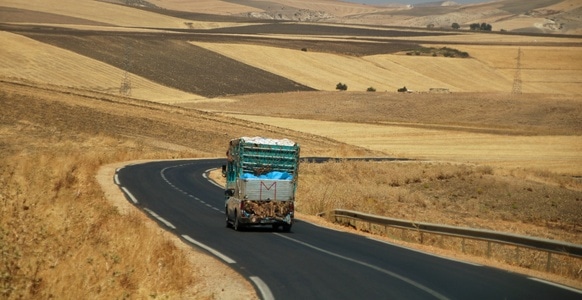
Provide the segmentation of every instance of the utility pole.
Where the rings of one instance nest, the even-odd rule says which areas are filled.
[[[129,71],[131,66],[131,47],[129,39],[125,44],[124,47],[124,53],[123,64],[124,72],[122,80],[119,91],[119,94],[126,96],[131,96],[132,90],[131,80]]]
[[[516,72],[514,78],[512,92],[514,94],[521,94],[522,92],[521,68],[521,59],[522,53],[521,48],[518,48],[517,62],[516,65]]]

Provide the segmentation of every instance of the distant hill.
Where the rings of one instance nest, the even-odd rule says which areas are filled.
[[[450,29],[453,22],[459,24],[462,29],[468,29],[471,23],[491,23],[493,31],[507,31],[539,33],[582,34],[582,0],[538,0],[534,1],[510,0],[485,1],[481,3],[461,5],[453,1],[438,1],[416,5],[394,5],[386,6],[357,4],[330,0],[305,0],[235,1],[203,0],[187,2],[179,0],[112,0],[108,1],[139,6],[154,6],[166,9],[208,14],[235,16],[263,20],[277,20],[307,22],[327,22],[395,26],[428,27]]]

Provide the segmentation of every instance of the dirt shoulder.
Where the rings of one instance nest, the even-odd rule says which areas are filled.
[[[196,248],[187,244],[175,235],[162,229],[154,222],[147,222],[148,226],[153,230],[155,230],[166,239],[172,242],[175,246],[183,251],[197,274],[200,281],[197,290],[190,291],[190,295],[194,297],[201,292],[208,295],[213,299],[233,300],[238,299],[259,299],[251,283],[232,269],[216,258],[207,254]],[[101,166],[96,176],[96,178],[109,202],[119,210],[121,214],[126,216],[132,214],[144,214],[141,210],[130,204],[118,186],[113,183],[113,179],[117,169],[129,164],[143,163],[148,161],[138,160],[112,164]]]

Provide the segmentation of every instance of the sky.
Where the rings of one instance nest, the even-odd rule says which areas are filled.
[[[414,4],[425,3],[436,2],[445,1],[443,0],[343,0],[341,1],[357,3],[372,4],[390,4],[394,3],[403,4]],[[453,1],[460,4],[474,3],[483,2],[487,2],[491,0],[451,0]]]

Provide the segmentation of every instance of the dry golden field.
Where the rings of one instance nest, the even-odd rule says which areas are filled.
[[[410,158],[414,161],[386,163],[338,161],[329,164],[302,164],[297,208],[303,219],[323,223],[314,214],[333,208],[353,209],[397,218],[497,230],[581,244],[582,160],[582,55],[580,37],[485,34],[469,32],[448,33],[379,27],[368,33],[369,26],[315,24],[284,24],[224,17],[247,12],[247,7],[222,1],[150,1],[158,5],[195,14],[145,10],[98,1],[38,1],[26,2],[6,0],[0,6],[0,182],[5,188],[0,191],[0,299],[45,298],[172,298],[231,299],[257,297],[251,285],[225,266],[178,242],[125,202],[111,181],[115,167],[132,160],[214,157],[222,156],[229,138],[253,135],[290,138],[302,144],[302,156]],[[556,268],[554,274],[539,273],[531,261],[500,263],[480,258],[481,262],[582,288],[580,260]],[[362,15],[376,18],[392,8],[377,8],[325,1],[294,1],[310,10],[326,10],[332,4],[339,24]],[[405,55],[421,47],[450,47],[470,53],[470,59]],[[131,82],[131,94],[120,95],[120,86],[125,79]],[[575,1],[555,1],[554,9],[580,5]],[[517,75],[521,82],[521,94],[511,94]],[[334,91],[338,81],[348,84],[348,92]],[[430,88],[447,88],[451,94],[429,93]],[[415,93],[395,93],[403,85]],[[220,18],[196,13],[221,14]],[[364,92],[373,86],[378,92]]]
[[[389,93],[303,92],[298,93],[252,95],[233,97],[224,102],[201,102],[187,106],[229,114],[234,117],[331,138],[348,144],[357,145],[395,157],[463,163],[477,163],[506,168],[529,168],[576,176],[582,174],[582,140],[579,134],[582,129],[582,106],[577,96],[536,94],[516,95],[501,93],[403,94]]]

